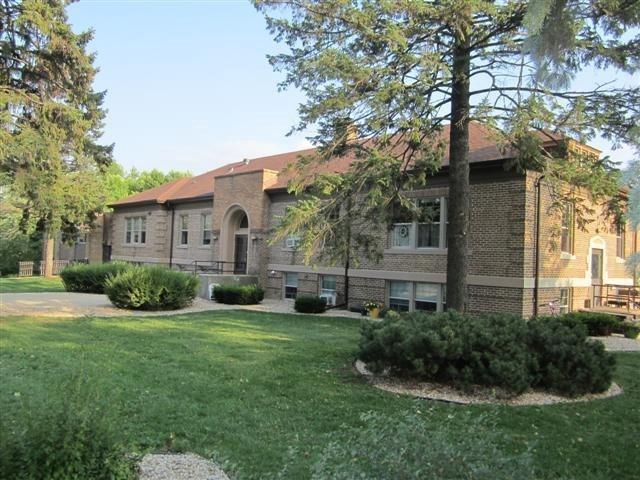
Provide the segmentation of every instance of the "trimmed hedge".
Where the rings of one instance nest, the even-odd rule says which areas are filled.
[[[217,302],[225,304],[230,304],[247,305],[260,303],[264,298],[264,290],[258,285],[253,284],[251,285],[216,285],[213,291],[213,297]]]
[[[104,293],[105,285],[107,279],[127,270],[133,267],[129,264],[121,262],[111,262],[113,263],[89,264],[77,264],[66,267],[60,272],[60,276],[64,285],[66,291],[72,292],[89,293],[95,293],[100,294]]]
[[[121,308],[145,310],[171,310],[183,308],[191,304],[197,293],[199,281],[195,276],[186,273],[170,270],[166,268],[157,266],[143,266],[139,267],[132,267],[106,280],[105,291],[110,300],[116,307]]]
[[[515,315],[488,315],[475,317],[451,312],[428,314],[415,312],[387,318],[379,322],[363,322],[358,356],[376,373],[388,368],[392,374],[451,384],[462,389],[468,389],[473,385],[499,387],[508,392],[519,394],[532,387],[540,387],[570,396],[606,390],[611,383],[614,361],[613,356],[604,351],[602,344],[589,341],[584,326],[543,319],[528,322]]]
[[[640,325],[628,324],[624,324],[623,327],[623,331],[624,335],[626,338],[635,339],[639,337],[640,335]]]
[[[295,300],[294,309],[300,313],[308,313],[313,314],[318,313],[322,313],[326,311],[326,300],[315,295],[300,295]]]
[[[607,336],[615,332],[622,332],[622,326],[623,322],[615,316],[604,313],[581,311],[579,312],[571,312],[558,317],[563,323],[574,324],[580,324],[586,327],[588,335],[593,336]]]

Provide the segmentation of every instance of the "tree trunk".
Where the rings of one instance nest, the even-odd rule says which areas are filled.
[[[448,245],[447,266],[447,281],[446,304],[448,309],[464,312],[467,298],[468,250],[469,200],[469,105],[470,43],[467,28],[459,27],[453,55],[450,140],[449,153],[449,192],[447,241]],[[472,24],[463,20],[468,25]]]
[[[44,227],[43,234],[42,253],[41,270],[41,274],[47,277],[53,276],[54,247],[54,242],[53,233],[48,225]]]

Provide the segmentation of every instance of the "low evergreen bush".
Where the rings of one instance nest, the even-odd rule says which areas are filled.
[[[230,304],[247,305],[260,303],[264,298],[264,290],[258,285],[253,284],[249,285],[216,285],[213,291],[213,297],[217,302],[225,304]]]
[[[302,313],[308,313],[313,314],[318,313],[322,313],[326,311],[326,300],[316,295],[299,295],[295,300],[294,308],[297,312]]]
[[[100,294],[104,293],[105,285],[107,279],[127,270],[133,267],[129,264],[121,262],[110,262],[112,263],[90,264],[76,264],[66,267],[60,272],[60,276],[64,285],[66,291],[72,292],[89,293],[95,293]]]
[[[588,340],[584,325],[559,322],[549,318],[532,319],[528,323],[527,346],[535,358],[535,365],[532,371],[534,378],[531,386],[555,392],[568,396],[574,396],[605,391],[611,384],[615,363],[614,357],[605,351],[604,344],[599,341]]]
[[[199,284],[198,278],[192,275],[157,266],[141,266],[137,267],[131,267],[115,276],[107,278],[105,292],[112,303],[119,308],[146,310],[173,310],[183,308],[191,304],[196,296]]]
[[[416,377],[426,380],[453,384],[459,388],[468,389],[472,384],[501,387],[519,394],[531,385],[530,366],[533,360],[523,343],[527,330],[525,321],[515,316],[499,315],[476,317],[465,316],[452,311],[438,314],[427,314],[415,312],[374,322],[363,323],[360,345],[360,357],[374,372],[389,368],[394,375]]]
[[[60,393],[48,395],[45,402],[24,404],[16,409],[21,415],[0,415],[0,478],[18,480],[60,479],[131,480],[139,478],[133,461],[120,442],[120,422],[116,418],[112,405],[107,405],[96,395],[88,390],[89,380],[78,381],[74,380],[60,387]]]
[[[562,322],[570,324],[581,324],[586,327],[588,335],[593,336],[607,336],[613,333],[622,331],[622,321],[615,316],[604,313],[585,311],[578,312],[571,312],[558,317]]]
[[[570,396],[606,390],[611,383],[614,361],[613,356],[605,352],[602,344],[588,340],[585,325],[544,319],[527,322],[518,316],[501,314],[477,316],[463,315],[453,312],[430,314],[415,312],[399,316],[395,315],[378,322],[364,321],[362,328],[358,355],[374,373],[387,369],[391,374],[450,384],[463,389],[476,385],[501,388],[516,395],[532,387],[539,387]]]

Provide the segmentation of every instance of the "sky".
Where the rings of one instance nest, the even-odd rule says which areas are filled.
[[[97,54],[96,63],[100,70],[95,81],[96,90],[107,90],[105,105],[108,110],[104,131],[103,143],[115,143],[115,160],[126,168],[172,170],[186,170],[198,174],[231,162],[306,148],[311,145],[302,133],[285,136],[297,120],[297,106],[305,100],[298,91],[278,92],[278,86],[283,74],[274,72],[265,56],[283,50],[268,33],[264,19],[247,0],[82,0],[68,7],[69,18],[76,32],[91,28],[96,32],[89,49]],[[597,140],[591,143],[619,161],[625,162],[633,158],[631,147],[613,151],[606,142]]]

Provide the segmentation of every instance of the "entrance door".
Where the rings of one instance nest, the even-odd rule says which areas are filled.
[[[234,274],[247,274],[247,258],[248,236],[245,234],[236,234],[235,237],[234,262]]]
[[[603,249],[591,249],[591,286],[592,284],[594,298],[593,299],[594,306],[601,306],[601,301],[603,278]]]

